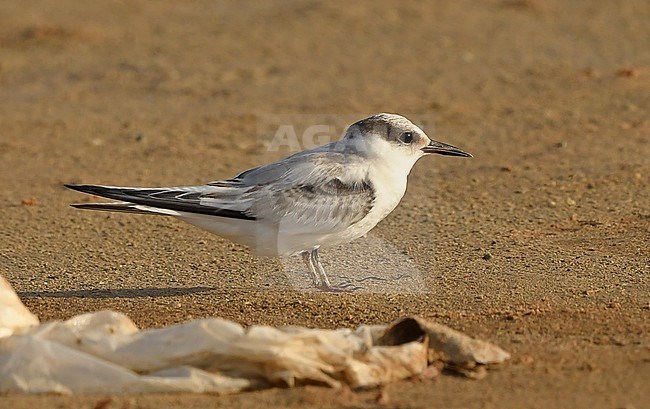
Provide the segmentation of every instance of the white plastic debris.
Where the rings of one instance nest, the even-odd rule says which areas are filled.
[[[38,321],[22,304],[7,282],[0,278],[0,393],[36,393],[53,392],[71,394],[116,394],[154,392],[197,392],[230,393],[278,385],[292,386],[301,382],[317,382],[336,387],[346,384],[352,387],[379,385],[425,373],[432,357],[467,371],[480,364],[500,363],[509,358],[509,354],[492,344],[472,338],[444,326],[417,318],[404,318],[388,326],[362,326],[354,330],[347,329],[329,330],[289,327],[277,328],[265,326],[242,327],[236,323],[216,318],[196,320],[160,329],[139,330],[127,316],[117,312],[105,311],[80,315],[64,322],[56,321],[37,325]]]
[[[8,336],[23,329],[39,324],[38,318],[34,315],[24,306],[11,286],[0,273],[0,338]]]

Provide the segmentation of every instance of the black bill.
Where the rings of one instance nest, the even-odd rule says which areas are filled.
[[[437,154],[451,156],[472,157],[472,155],[454,146],[432,140],[428,145],[421,149],[424,153],[431,154]]]

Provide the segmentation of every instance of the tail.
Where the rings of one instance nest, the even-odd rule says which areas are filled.
[[[80,209],[91,210],[144,214],[153,215],[151,214],[174,216],[178,216],[179,212],[169,209],[160,208],[134,203],[123,201],[125,202],[93,203],[81,203],[71,204],[71,207]],[[84,193],[115,199],[125,199],[123,191],[130,188],[119,188],[106,186],[92,185],[79,185],[65,184],[64,186],[70,189]]]

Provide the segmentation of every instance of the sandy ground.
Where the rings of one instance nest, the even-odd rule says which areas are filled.
[[[0,406],[8,408],[57,407],[91,408],[392,406],[397,407],[562,407],[643,408],[650,402],[650,158],[650,6],[646,0],[617,2],[540,0],[371,3],[329,2],[48,1],[4,1],[0,3],[0,186],[0,268],[32,310],[45,321],[109,307],[127,313],[142,327],[167,325],[199,317],[220,316],[246,324],[296,324],[326,328],[388,322],[406,314],[423,315],[494,342],[513,353],[513,360],[479,382],[446,375],[427,382],[397,382],[381,391],[340,392],[317,386],[270,390],[230,396],[178,395],[117,397],[0,396]],[[434,118],[430,136],[472,151],[474,159],[425,158],[414,167],[403,203],[373,231],[373,238],[414,263],[428,292],[333,294],[298,291],[289,285],[279,261],[252,258],[246,249],[172,219],[77,211],[67,205],[84,198],[61,184],[75,182],[146,186],[196,184],[227,177],[274,158],[263,143],[273,136],[260,131],[263,118],[308,114],[320,118],[357,118],[384,111]],[[353,261],[373,266],[373,254],[358,253]],[[336,253],[323,251],[326,264]]]

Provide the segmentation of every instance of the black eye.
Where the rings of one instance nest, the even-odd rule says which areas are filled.
[[[401,133],[400,140],[403,142],[409,144],[413,141],[414,137],[414,136],[412,132],[406,132],[402,134]]]

